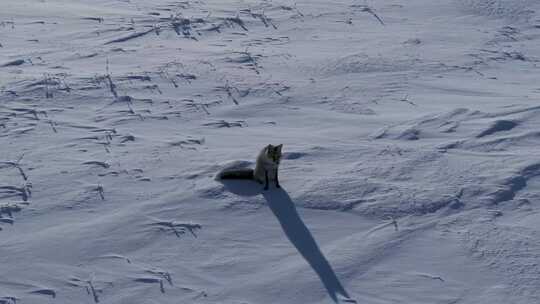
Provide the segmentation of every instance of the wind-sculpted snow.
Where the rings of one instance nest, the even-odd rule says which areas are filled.
[[[409,60],[386,58],[371,57],[365,54],[356,54],[354,55],[350,55],[339,59],[329,64],[323,69],[323,73],[332,74],[363,73],[377,73],[400,72],[415,69],[418,64],[414,59]]]
[[[0,12],[0,304],[39,303],[537,303],[540,295],[538,259],[540,183],[539,32],[540,9],[536,1],[426,0],[400,1],[291,1],[287,0],[127,1],[3,0]],[[258,152],[267,144],[284,144],[279,171],[281,190],[272,185],[267,192],[254,180],[220,181],[223,170],[254,168]]]
[[[465,11],[469,11],[479,15],[490,16],[501,18],[507,18],[513,20],[520,20],[518,19],[526,20],[535,14],[535,9],[538,9],[537,2],[533,0],[457,0],[464,10]]]

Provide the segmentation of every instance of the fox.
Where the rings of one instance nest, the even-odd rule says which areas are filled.
[[[221,179],[242,179],[253,180],[261,184],[264,184],[264,190],[269,190],[269,181],[274,181],[276,188],[281,188],[278,177],[278,169],[282,155],[282,150],[283,144],[275,145],[269,144],[262,149],[256,160],[255,169],[243,169],[226,171],[221,173],[219,177]]]

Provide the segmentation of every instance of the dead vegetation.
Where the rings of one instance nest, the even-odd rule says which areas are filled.
[[[193,223],[184,223],[172,221],[165,221],[159,220],[149,224],[155,227],[161,231],[166,231],[168,230],[174,233],[177,238],[179,238],[188,231],[195,239],[197,236],[194,231],[201,229],[203,227],[199,224]]]
[[[365,12],[372,15],[375,19],[376,18],[379,23],[384,26],[385,25],[383,21],[375,12],[370,6],[358,4],[355,4],[351,5],[351,9],[352,7],[354,11],[355,10],[362,12]]]

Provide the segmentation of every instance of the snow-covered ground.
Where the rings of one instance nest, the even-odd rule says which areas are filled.
[[[0,0],[0,303],[229,303],[233,304],[286,303],[540,303],[540,3],[536,0],[411,0],[407,1],[237,0],[172,1],[116,0]],[[218,182],[215,174],[235,160],[251,166],[262,146],[284,143],[280,174],[282,188],[263,191],[260,185],[250,181]]]

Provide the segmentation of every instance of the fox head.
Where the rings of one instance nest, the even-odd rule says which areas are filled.
[[[266,156],[275,163],[278,165],[282,156],[282,148],[283,144],[276,145],[276,146],[269,144],[266,149]]]

